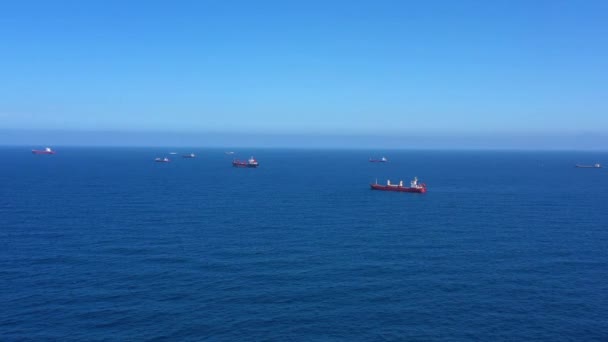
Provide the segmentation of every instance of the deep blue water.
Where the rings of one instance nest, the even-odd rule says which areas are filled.
[[[474,152],[396,151],[386,153],[389,164],[368,163],[366,159],[382,155],[365,151],[252,150],[238,156],[256,155],[260,169],[235,169],[230,166],[231,157],[218,150],[192,149],[199,157],[191,160],[176,158],[169,164],[153,163],[154,157],[167,155],[168,149],[105,149],[61,148],[55,156],[33,156],[28,148],[4,147],[0,169],[0,340],[188,340],[277,341],[516,340],[573,341],[608,340],[608,169],[575,169],[574,163],[608,163],[608,153],[556,152]],[[415,175],[429,185],[425,195],[369,191],[369,181],[408,180]]]

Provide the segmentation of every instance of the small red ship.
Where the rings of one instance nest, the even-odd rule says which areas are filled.
[[[232,164],[234,167],[249,168],[255,168],[259,166],[259,164],[257,160],[252,156],[252,157],[247,160],[248,161],[233,160]]]
[[[46,154],[48,155],[55,154],[55,151],[48,147],[47,147],[43,150],[32,150],[32,153],[35,154]]]
[[[386,185],[381,185],[376,182],[375,184],[370,184],[372,190],[390,191],[401,192],[424,193],[427,191],[426,184],[419,184],[416,176],[410,183],[410,187],[403,186],[403,181],[400,181],[399,184],[391,184],[389,179]]]

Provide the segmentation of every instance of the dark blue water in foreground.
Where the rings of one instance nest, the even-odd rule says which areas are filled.
[[[193,150],[199,158],[189,160],[178,158],[168,165],[151,161],[169,151],[160,149],[94,149],[62,148],[53,156],[33,156],[27,148],[1,148],[0,185],[0,340],[192,340],[273,341],[514,340],[577,341],[608,340],[608,169],[575,169],[574,163],[608,163],[608,153],[546,152],[442,152],[398,151],[387,153],[390,164],[368,164],[369,151],[250,150],[261,162],[260,169],[235,169],[230,166],[231,157],[218,150]],[[369,191],[368,183],[376,179],[408,180],[416,175],[430,186],[426,195]]]

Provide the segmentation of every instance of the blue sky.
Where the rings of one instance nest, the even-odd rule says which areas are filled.
[[[608,135],[608,1],[205,1],[5,1],[0,4],[0,131],[53,131],[190,132],[320,135],[404,136],[504,136],[539,135],[555,137],[583,134]]]

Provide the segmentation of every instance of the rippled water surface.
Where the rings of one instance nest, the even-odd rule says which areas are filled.
[[[203,340],[274,341],[513,340],[608,340],[608,169],[575,169],[574,163],[608,163],[608,153],[554,152],[470,152],[402,151],[384,152],[390,163],[368,163],[368,158],[382,155],[366,151],[243,150],[237,156],[245,158],[254,153],[261,166],[257,169],[235,169],[223,151],[194,149],[197,159],[174,158],[170,164],[153,163],[153,159],[168,154],[166,149],[104,149],[62,148],[53,156],[31,156],[28,148],[4,147],[0,173],[0,340]],[[408,180],[415,175],[430,186],[425,195],[370,191],[369,182]]]

